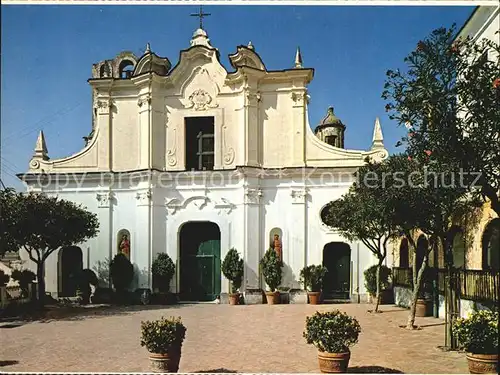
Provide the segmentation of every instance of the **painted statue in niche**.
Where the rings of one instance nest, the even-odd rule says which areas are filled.
[[[129,260],[130,258],[131,247],[130,242],[130,236],[128,231],[124,230],[125,231],[120,231],[118,248],[119,252],[124,254]]]
[[[276,233],[275,233],[271,242],[271,248],[274,249],[279,260],[281,263],[283,260],[283,255],[282,242],[280,239],[280,235]]]

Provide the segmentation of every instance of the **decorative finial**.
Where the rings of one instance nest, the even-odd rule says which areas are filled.
[[[199,29],[203,29],[203,18],[212,15],[208,13],[203,13],[202,5],[200,5],[199,11],[198,13],[194,13],[189,16],[198,17],[199,17]]]
[[[48,152],[44,135],[43,131],[40,131],[37,139],[34,151],[35,151],[34,157],[36,158],[40,158],[44,160],[48,160],[49,159],[48,154]]]
[[[302,58],[300,50],[300,47],[297,47],[295,58],[295,68],[303,68],[302,63]]]
[[[250,40],[247,46],[247,48],[252,49],[250,50],[254,50],[254,47],[251,41]]]
[[[151,53],[151,49],[149,41],[146,46],[145,54],[146,53]]]
[[[372,144],[371,149],[377,149],[384,148],[383,140],[383,136],[382,132],[379,118],[377,117],[375,121]]]

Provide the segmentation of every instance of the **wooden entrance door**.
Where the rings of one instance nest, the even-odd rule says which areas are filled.
[[[214,300],[221,290],[220,230],[216,224],[208,222],[192,222],[184,225],[181,231],[180,246],[180,289],[181,299],[188,301],[209,301]]]
[[[81,249],[75,246],[61,248],[59,255],[58,273],[59,283],[59,297],[72,297],[76,296],[79,273],[83,270],[83,255]]]
[[[350,299],[350,248],[346,243],[337,242],[326,244],[323,250],[323,264],[328,270],[323,283],[323,294],[325,299]]]

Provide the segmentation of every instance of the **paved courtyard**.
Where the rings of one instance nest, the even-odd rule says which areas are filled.
[[[0,323],[0,371],[72,371],[141,372],[148,371],[147,351],[140,346],[140,321],[146,319],[155,319],[161,316],[181,316],[187,328],[179,372],[301,372],[319,372],[315,348],[306,344],[302,336],[306,316],[317,310],[339,309],[357,317],[363,330],[357,345],[353,347],[349,372],[453,373],[469,373],[463,353],[444,352],[436,347],[443,344],[444,328],[443,321],[435,318],[417,318],[417,323],[423,329],[411,332],[398,327],[406,321],[408,311],[392,306],[383,306],[384,314],[368,314],[369,305],[346,304],[342,305],[266,305],[238,306],[202,304],[159,307],[133,307],[99,311],[60,320],[26,323],[21,325]]]

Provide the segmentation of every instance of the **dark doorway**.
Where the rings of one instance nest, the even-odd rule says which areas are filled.
[[[190,222],[183,225],[180,232],[180,299],[186,301],[212,301],[220,294],[221,288],[221,279],[220,238],[220,232],[219,228],[215,223],[209,222]]]
[[[59,296],[62,297],[75,297],[77,289],[77,279],[78,275],[83,269],[83,255],[81,249],[75,246],[62,248],[59,252],[58,266]]]
[[[323,251],[323,264],[328,270],[323,283],[323,299],[350,299],[350,260],[351,250],[348,244],[341,242],[332,242],[325,245]]]
[[[401,241],[399,251],[399,267],[402,268],[409,268],[409,247],[407,238],[403,238]]]
[[[427,239],[424,235],[420,235],[418,238],[416,248],[416,260],[417,270],[421,270],[420,269],[424,260],[425,255],[428,254],[428,250],[429,244]]]
[[[204,170],[213,170],[214,166],[214,117],[186,117],[185,122],[186,158],[186,169],[199,171]]]

